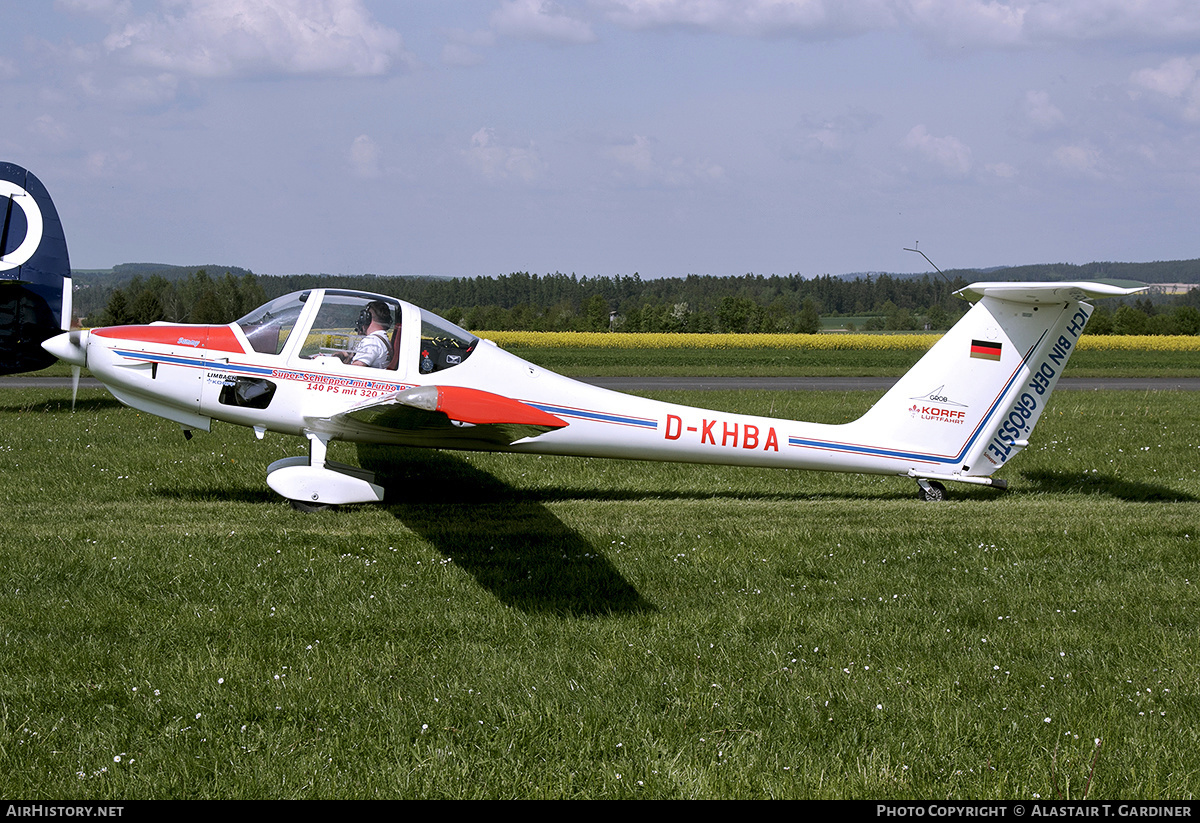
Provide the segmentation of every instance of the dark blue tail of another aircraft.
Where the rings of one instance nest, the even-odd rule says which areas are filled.
[[[33,174],[14,164],[0,162],[0,375],[39,370],[54,363],[56,358],[40,347],[43,341],[70,327],[72,287],[70,266],[64,232],[56,210],[46,189]]]

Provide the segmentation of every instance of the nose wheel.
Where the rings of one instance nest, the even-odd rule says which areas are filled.
[[[939,502],[946,500],[947,496],[946,490],[944,485],[937,481],[932,481],[921,478],[917,478],[919,500],[920,499],[924,501]]]

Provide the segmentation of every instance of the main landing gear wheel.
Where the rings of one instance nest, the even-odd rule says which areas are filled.
[[[297,511],[305,513],[315,513],[327,511],[335,508],[334,504],[313,503],[297,500],[289,500],[292,508]]]
[[[340,505],[364,502],[378,502],[383,499],[384,489],[373,482],[375,474],[361,468],[326,460],[327,440],[314,433],[306,433],[310,443],[310,455],[285,458],[274,462],[268,468],[267,482],[272,489],[290,501],[294,509],[304,512],[319,512]]]
[[[946,500],[947,496],[945,486],[939,482],[920,479],[917,480],[919,488],[918,493],[920,499],[924,501],[939,502]]]

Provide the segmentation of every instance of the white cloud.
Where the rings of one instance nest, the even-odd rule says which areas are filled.
[[[512,179],[527,183],[533,183],[544,175],[546,166],[533,146],[521,147],[498,143],[493,128],[485,127],[480,129],[472,136],[470,148],[464,152],[469,163],[487,179],[495,181]]]
[[[954,177],[964,177],[970,172],[972,163],[971,150],[954,136],[936,137],[930,134],[924,125],[917,125],[909,133],[904,142],[905,147],[915,152],[933,166]]]
[[[731,34],[756,36],[778,34],[854,33],[877,28],[891,28],[897,21],[889,0],[674,0],[599,0],[599,5],[606,8],[610,19],[621,25],[633,28],[647,28],[665,26],[686,26]]]
[[[1065,124],[1066,118],[1060,109],[1051,102],[1048,92],[1031,90],[1026,93],[1023,104],[1023,114],[1028,125],[1037,131],[1052,131],[1059,128]]]
[[[1053,155],[1054,162],[1063,170],[1072,175],[1094,179],[1100,179],[1106,176],[1103,163],[1103,158],[1100,150],[1092,146],[1084,145],[1068,145],[1056,149]]]
[[[166,11],[137,17],[118,26],[103,42],[108,52],[138,66],[202,77],[222,77],[263,74],[354,75],[380,75],[409,60],[398,33],[374,21],[359,0],[181,0],[165,4]]]
[[[59,120],[50,114],[45,114],[36,118],[31,125],[33,132],[43,139],[57,143],[62,142],[70,136],[69,128]]]
[[[506,0],[491,17],[491,23],[498,32],[504,35],[537,40],[544,40],[568,43],[588,43],[596,39],[590,24],[584,20],[568,15],[558,4],[544,0]]]
[[[1132,75],[1131,82],[1137,89],[1149,92],[1160,99],[1165,98],[1186,121],[1200,121],[1200,58],[1177,57],[1163,63],[1156,69],[1142,69]]]
[[[666,160],[660,160],[656,155],[654,141],[644,135],[635,135],[630,142],[623,142],[607,148],[603,155],[613,162],[613,168],[618,179],[638,185],[663,185],[675,187],[719,180],[724,177],[724,170],[720,165],[706,161],[691,161],[679,156]]]
[[[633,28],[685,26],[729,34],[756,36],[790,35],[811,38],[838,37],[879,30],[907,29],[941,46],[980,45],[998,47],[1018,47],[1120,38],[1156,41],[1182,41],[1200,34],[1200,5],[1191,0],[945,0],[594,0],[614,23]]]
[[[809,132],[808,141],[819,148],[823,152],[839,154],[845,151],[845,141],[843,133],[831,123],[825,123]]]
[[[128,15],[132,10],[132,6],[129,0],[56,0],[56,4],[70,11],[82,13],[102,18],[113,18]]]
[[[483,63],[484,57],[480,50],[494,46],[495,36],[491,31],[468,31],[460,29],[451,29],[446,31],[448,42],[443,46],[441,58],[444,64],[459,66],[471,66]]]
[[[853,109],[828,118],[806,117],[802,123],[802,135],[796,149],[802,154],[812,154],[824,160],[833,157],[845,157],[850,155],[854,149],[859,137],[870,129],[878,119],[877,115],[862,109]]]
[[[365,179],[372,179],[381,176],[381,152],[375,141],[365,133],[355,138],[351,145],[349,152],[349,160],[352,173],[357,177]]]
[[[131,153],[126,151],[116,152],[93,150],[87,153],[83,165],[87,176],[94,178],[110,178],[135,171],[141,173],[145,166],[135,161]]]
[[[1090,41],[1112,39],[1178,42],[1193,38],[1200,32],[1200,5],[1190,0],[1040,0],[1006,0],[1005,5],[1022,8],[1024,36],[1030,42]],[[982,0],[972,0],[982,6]]]
[[[1193,59],[1179,57],[1166,61],[1157,69],[1143,69],[1133,73],[1132,82],[1148,90],[1173,98],[1178,98],[1194,87],[1197,72]]]
[[[615,161],[619,167],[643,176],[649,176],[655,174],[656,166],[653,160],[650,141],[647,137],[640,135],[635,135],[631,143],[614,146],[606,150],[606,155]]]
[[[1022,46],[1029,37],[1027,14],[1030,3],[980,0],[898,0],[892,4],[903,27],[914,30],[927,39],[944,46],[980,45],[998,47]]]
[[[141,75],[137,74],[117,74],[89,71],[80,74],[76,79],[79,88],[90,97],[103,100],[106,105],[122,110],[131,110],[151,108],[167,104],[176,99],[179,92],[179,80],[177,75],[165,72]]]

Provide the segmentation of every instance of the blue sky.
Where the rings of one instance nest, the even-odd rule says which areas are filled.
[[[51,4],[0,0],[0,86],[5,108],[0,157],[32,169],[55,195],[77,269],[139,261],[246,266],[265,275],[297,272],[486,275],[517,271],[658,276],[923,271],[924,261],[902,249],[917,241],[941,268],[1103,260],[1141,261],[1200,257],[1200,3],[1180,0],[470,0],[60,0]]]

